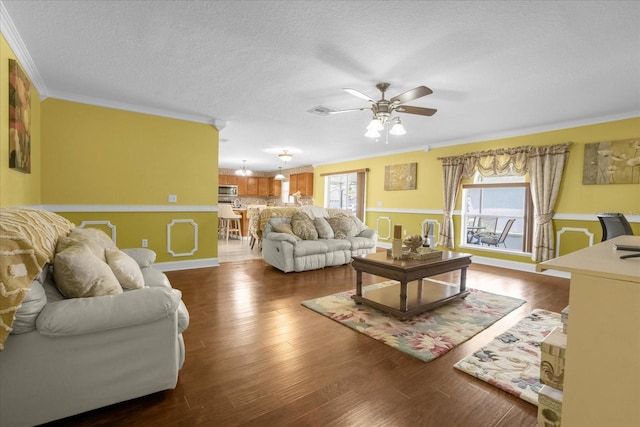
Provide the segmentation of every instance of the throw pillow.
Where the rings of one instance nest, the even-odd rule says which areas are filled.
[[[144,287],[144,279],[138,263],[130,256],[124,252],[117,249],[106,249],[105,252],[106,261],[118,280],[121,286],[128,289],[140,289]]]
[[[335,239],[343,239],[356,236],[355,227],[353,222],[350,217],[346,216],[336,216],[325,219],[330,225],[334,232]]]
[[[334,239],[334,232],[331,226],[324,217],[316,217],[314,220],[314,224],[318,233],[318,237],[322,239]]]
[[[304,240],[318,240],[318,233],[313,222],[309,216],[302,212],[295,212],[291,219],[291,224],[293,233],[299,237]]]
[[[53,274],[56,285],[62,294],[68,298],[90,297],[119,294],[123,292],[121,285],[109,266],[92,252],[87,245],[80,243],[71,246],[56,254],[53,265]]]
[[[152,266],[156,259],[156,254],[153,250],[146,248],[130,248],[128,249],[122,249],[122,251],[134,259],[138,264],[140,268]]]
[[[111,249],[116,247],[116,245],[111,238],[111,237],[101,230],[96,228],[76,228],[70,233],[68,237],[79,240],[83,241],[88,240],[92,241],[99,245],[105,249]]]
[[[287,223],[281,223],[283,224],[278,224],[272,227],[272,229],[276,232],[289,234],[293,236],[298,240],[302,240],[298,236],[294,234],[291,224]]]
[[[350,217],[353,222],[355,226],[356,234],[355,232],[356,237],[358,235],[367,228],[366,224],[363,223],[359,218],[354,215]]]

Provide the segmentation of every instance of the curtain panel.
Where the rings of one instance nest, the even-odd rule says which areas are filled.
[[[443,177],[444,205],[443,226],[440,231],[438,244],[448,248],[454,248],[454,230],[452,218],[462,178],[469,178],[477,172],[484,176],[504,176],[512,173],[518,175],[530,174],[535,221],[532,257],[534,261],[541,262],[553,258],[555,250],[555,241],[553,237],[552,219],[562,177],[567,160],[571,142],[547,146],[523,146],[469,153],[458,156],[442,157]]]

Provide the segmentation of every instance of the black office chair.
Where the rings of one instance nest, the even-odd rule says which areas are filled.
[[[632,229],[629,223],[622,213],[598,213],[596,215],[602,227],[602,241],[608,240],[621,235],[633,235]]]

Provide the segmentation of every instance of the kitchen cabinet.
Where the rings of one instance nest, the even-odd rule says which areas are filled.
[[[281,195],[281,189],[282,181],[271,178],[269,178],[270,180],[270,189],[269,196],[273,196],[280,197]]]
[[[247,181],[247,177],[243,176],[238,176],[236,180],[237,181],[236,185],[238,185],[238,195],[239,197],[248,195]]]
[[[299,190],[302,196],[313,196],[313,173],[301,173],[299,174],[290,174],[290,185],[289,194],[292,194]]]
[[[247,188],[246,195],[249,196],[257,196],[258,194],[258,178],[256,177],[246,177],[247,183]]]
[[[222,185],[237,185],[237,177],[234,175],[219,175],[219,184]]]
[[[269,195],[270,189],[269,177],[260,177],[258,178],[257,195],[260,197],[266,197]]]

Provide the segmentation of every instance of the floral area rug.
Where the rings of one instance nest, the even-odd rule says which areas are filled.
[[[538,393],[542,387],[540,380],[540,343],[556,326],[561,326],[561,314],[535,308],[530,315],[521,320],[517,324],[498,336],[486,346],[457,362],[454,367],[535,405],[538,405]]]
[[[490,293],[474,289],[468,289],[471,293],[464,299],[458,299],[428,312],[422,313],[404,321],[363,304],[357,305],[351,297],[356,291],[345,292],[302,302],[303,305],[346,326],[426,362],[430,361],[444,354],[456,346],[472,337],[524,303],[524,300]],[[367,290],[396,284],[396,281],[389,281],[364,287],[365,296]]]

